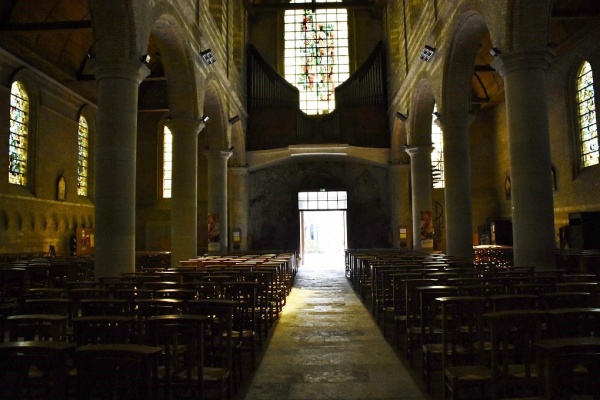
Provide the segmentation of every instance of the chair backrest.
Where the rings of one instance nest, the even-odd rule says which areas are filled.
[[[19,315],[13,315],[6,318],[6,327],[8,331],[10,341],[67,341],[66,332],[67,331],[68,317],[63,315],[45,314],[23,314]]]
[[[538,296],[533,294],[509,294],[505,295],[496,295],[487,297],[490,304],[491,311],[525,310],[534,310],[538,308]]]
[[[539,295],[540,299],[541,309],[548,310],[564,308],[586,308],[590,306],[591,294],[584,292],[554,292],[550,293],[544,293]]]
[[[421,340],[422,344],[428,343],[432,342],[435,332],[442,328],[438,316],[441,315],[441,304],[436,299],[440,297],[456,296],[458,292],[458,287],[454,286],[440,285],[433,285],[431,286],[420,286],[416,288],[419,298],[420,319],[421,329]]]
[[[546,332],[546,338],[552,338],[595,337],[600,337],[600,308],[565,308],[561,309],[553,309],[546,312],[547,327]]]
[[[100,316],[86,316],[73,319],[73,340],[77,345],[100,344],[128,343],[132,344],[135,326],[135,319],[132,317],[115,315],[111,316],[105,315]]]
[[[81,316],[91,316],[114,315],[127,316],[131,315],[131,311],[130,302],[124,299],[108,298],[102,298],[98,299],[81,299],[80,304]]]

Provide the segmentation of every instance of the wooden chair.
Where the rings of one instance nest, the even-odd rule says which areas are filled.
[[[201,315],[209,317],[205,324],[204,347],[204,369],[203,374],[205,393],[216,392],[216,397],[220,399],[232,399],[232,386],[236,387],[235,376],[233,372],[233,341],[232,334],[234,301],[221,299],[201,299],[192,301],[188,305],[188,313],[194,315]],[[240,371],[243,366],[239,365]]]
[[[185,304],[182,300],[174,299],[166,299],[137,299],[134,301],[133,314],[136,319],[136,333],[138,343],[145,343],[145,325],[146,321],[149,317],[161,315],[174,315],[183,314]]]
[[[77,373],[77,398],[83,400],[143,400],[154,399],[157,385],[159,359],[162,351],[160,347],[156,347],[136,344],[98,344],[81,346],[76,349],[74,356]]]
[[[0,392],[3,400],[39,399],[52,400],[62,400],[68,397],[67,394],[68,360],[75,348],[74,344],[58,341],[15,341],[0,344],[0,384]]]
[[[226,299],[234,301],[235,305],[233,311],[233,324],[232,335],[234,342],[233,350],[234,355],[237,359],[237,365],[241,365],[241,359],[242,353],[250,353],[251,369],[255,370],[257,347],[262,347],[262,340],[261,335],[256,335],[259,330],[259,321],[256,314],[256,292],[257,284],[252,282],[228,282],[224,284]],[[241,367],[238,372],[240,373],[240,381],[243,377]]]
[[[575,395],[585,398],[590,395],[594,399],[600,399],[600,350],[600,337],[578,337],[576,338],[567,338],[544,340],[536,344],[536,348],[539,354],[539,364],[538,368],[540,372],[539,383],[539,390],[544,399],[555,400],[570,399]]]
[[[203,377],[204,355],[204,323],[209,318],[202,315],[163,315],[149,317],[146,322],[146,344],[162,348],[162,354],[157,379],[159,388],[163,388],[163,398],[168,400],[184,394],[192,398],[204,399],[204,381]]]
[[[542,326],[546,313],[536,310],[513,310],[493,312],[483,314],[483,319],[488,325],[490,331],[491,349],[490,362],[492,373],[492,392],[493,398],[535,396],[537,391],[537,384],[538,374],[535,353],[533,345],[542,339]]]
[[[482,325],[482,316],[486,309],[488,303],[484,297],[462,296],[451,296],[436,299],[442,306],[442,347],[441,351],[443,378],[443,399],[450,398],[454,400],[464,398],[467,392],[477,389],[477,398],[484,398],[489,397],[492,373],[482,351],[483,347],[484,333]]]
[[[414,362],[413,357],[414,351],[421,348],[421,326],[420,315],[421,317],[420,300],[416,288],[421,286],[434,285],[437,281],[433,279],[417,278],[419,279],[404,279],[404,283],[405,303],[406,315],[405,348],[406,356],[409,361],[410,366],[412,367]]]
[[[440,285],[424,286],[415,288],[419,297],[420,311],[420,345],[422,352],[422,378],[426,383],[427,390],[431,392],[431,376],[435,368],[441,371],[442,345],[441,306],[436,299],[440,297],[456,296],[458,292],[458,287],[454,286]]]

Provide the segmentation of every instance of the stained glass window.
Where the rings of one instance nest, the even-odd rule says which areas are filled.
[[[87,196],[88,192],[88,161],[89,139],[89,130],[87,121],[85,117],[80,116],[79,120],[78,135],[78,162],[77,185],[77,191],[79,196]]]
[[[579,131],[581,159],[581,166],[586,167],[599,164],[599,151],[594,93],[592,68],[588,62],[584,62],[579,71],[577,79],[577,108],[579,123]]]
[[[12,85],[11,89],[10,112],[9,160],[9,183],[23,185],[27,185],[27,152],[28,144],[29,102],[27,93],[22,83],[16,80]]]
[[[433,149],[431,157],[433,176],[433,188],[445,188],[444,169],[443,146],[443,134],[436,116],[434,115],[432,119],[432,141]],[[434,104],[434,106],[434,113],[438,110]]]
[[[349,78],[348,26],[347,9],[318,9],[314,11],[307,9],[302,10],[286,10],[284,19],[285,51],[284,58],[286,79],[300,90],[300,109],[309,114],[325,114],[334,110],[335,106],[334,89]],[[342,0],[321,0],[318,2],[339,2]],[[304,2],[292,0],[291,4]],[[309,9],[311,3],[306,3]]]
[[[164,127],[163,140],[163,188],[162,192],[163,198],[171,198],[172,182],[172,149],[173,141],[172,134],[169,128],[166,126]]]

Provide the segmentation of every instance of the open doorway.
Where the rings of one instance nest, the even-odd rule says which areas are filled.
[[[303,265],[344,265],[344,251],[347,247],[347,227],[346,218],[347,196],[346,192],[334,191],[336,192],[319,191],[321,192],[299,192],[300,241],[300,254]]]

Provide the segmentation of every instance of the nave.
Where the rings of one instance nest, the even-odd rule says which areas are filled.
[[[308,254],[298,270],[292,290],[260,363],[247,389],[237,394],[236,398],[249,400],[286,399],[425,399],[429,398],[419,387],[393,348],[386,340],[373,319],[345,278],[343,253],[336,257],[314,254]]]

